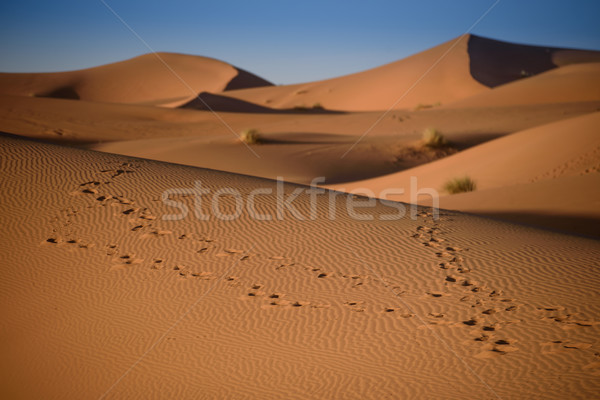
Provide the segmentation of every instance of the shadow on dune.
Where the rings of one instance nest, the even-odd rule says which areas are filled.
[[[274,86],[274,84],[260,77],[242,69],[236,67],[238,73],[225,87],[224,91],[241,89],[270,86]]]
[[[469,35],[468,50],[470,62],[470,71],[473,78],[482,84],[490,87],[494,87],[544,72],[562,65],[585,62],[600,62],[600,52],[525,45],[504,42],[473,35]]]
[[[63,86],[65,87],[60,87],[53,90],[47,93],[41,93],[36,95],[36,97],[41,97],[56,98],[63,99],[80,100],[80,96],[74,88],[70,86]]]
[[[281,132],[274,134],[262,134],[260,144],[297,145],[348,145],[354,143],[356,139],[353,137],[350,138],[334,134],[324,133],[285,132]]]
[[[537,228],[542,228],[562,233],[573,234],[592,238],[596,239],[600,239],[600,218],[592,216],[554,215],[550,214],[531,212],[476,212],[476,214],[500,220],[508,221]]]
[[[327,110],[318,108],[302,109],[275,109],[263,106],[253,103],[222,95],[215,94],[207,92],[201,92],[197,97],[187,103],[183,104],[178,108],[189,109],[202,110],[206,111],[211,110],[219,112],[257,113],[284,114],[342,114],[345,112]]]

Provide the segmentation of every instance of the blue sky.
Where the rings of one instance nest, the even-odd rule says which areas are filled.
[[[266,0],[247,1],[137,0],[104,0],[155,50],[202,55],[220,59],[257,74],[277,84],[302,82],[333,77],[370,68],[400,59],[463,34],[496,0],[456,0],[386,1],[382,0],[308,1]],[[0,2],[0,72],[43,72],[79,69],[127,59],[150,51],[98,0],[10,1]],[[473,30],[475,34],[513,42],[600,50],[600,0],[502,0]]]

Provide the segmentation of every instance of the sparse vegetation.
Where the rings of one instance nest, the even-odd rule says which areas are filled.
[[[245,143],[250,145],[259,144],[261,141],[260,133],[255,129],[247,129],[242,132],[240,136],[240,140]]]
[[[414,110],[416,111],[428,109],[441,106],[441,101],[440,103],[439,101],[432,104],[426,104],[420,103],[415,106]]]
[[[444,185],[444,190],[450,194],[455,194],[473,191],[476,190],[476,184],[469,176],[463,176],[465,177],[457,178],[453,179]]]
[[[433,107],[431,104],[422,104],[420,103],[416,106],[415,106],[414,110],[417,111],[425,109],[429,109]]]
[[[434,128],[428,128],[423,131],[422,138],[424,145],[431,148],[440,148],[448,146],[448,142],[445,138],[439,131]]]

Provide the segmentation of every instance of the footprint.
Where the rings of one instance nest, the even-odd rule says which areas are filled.
[[[348,301],[343,304],[350,308],[351,311],[356,312],[363,312],[365,311],[364,302],[360,301]]]
[[[444,296],[444,294],[439,292],[427,292],[427,296],[428,295],[435,298],[439,298],[443,296]]]
[[[145,238],[153,236],[157,237],[159,236],[163,236],[167,235],[172,234],[172,231],[166,230],[159,230],[155,229],[148,233],[143,235],[142,238]]]
[[[111,174],[111,178],[115,178],[121,175],[126,174],[134,173],[135,172],[131,170],[117,169],[105,169],[107,170],[102,170],[99,172],[104,173]]]
[[[434,313],[430,312],[429,314],[428,312],[428,316],[432,318],[444,318],[445,316],[445,314],[441,313]]]
[[[516,347],[508,345],[501,345],[491,344],[487,350],[477,354],[475,357],[481,359],[488,359],[493,358],[504,355],[518,350]]]
[[[206,272],[202,271],[204,272],[194,272],[190,273],[191,276],[202,280],[211,280],[216,279],[214,273],[210,272]]]
[[[445,250],[451,252],[457,252],[462,251],[462,249],[458,247],[451,246],[447,246]]]
[[[473,339],[476,341],[481,342],[488,342],[486,341],[490,340],[490,336],[489,336],[485,334],[481,334],[481,335]]]
[[[224,251],[229,254],[240,254],[244,252],[243,250],[231,249],[225,249]]]

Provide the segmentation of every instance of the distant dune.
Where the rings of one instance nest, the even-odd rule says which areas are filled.
[[[468,52],[470,61],[469,66],[471,74],[477,81],[489,87],[495,87],[542,73],[560,66],[579,63],[600,62],[600,52],[571,49],[525,45],[500,41],[469,34]]]
[[[537,224],[543,226],[600,236],[597,228],[600,221],[600,112],[548,124],[519,132],[488,142],[440,160],[393,174],[348,184],[342,184],[333,188],[350,190],[366,188],[378,193],[387,188],[404,188],[406,192],[402,195],[390,195],[385,198],[400,201],[410,201],[409,190],[411,177],[418,177],[418,188],[433,188],[440,191],[440,207],[492,215],[505,216],[509,219]],[[469,175],[476,183],[477,191],[455,195],[449,195],[443,191],[444,184],[452,179]],[[423,196],[420,200],[421,204],[431,205],[431,196]]]
[[[167,106],[179,105],[189,101],[199,93],[205,91],[216,92],[260,86],[268,86],[272,84],[262,78],[218,60],[204,57],[170,53],[160,53],[143,55],[129,60],[83,70],[53,73],[0,73],[0,91],[5,94],[40,97],[49,97],[84,100],[88,101]]]
[[[468,36],[462,36],[433,48],[395,62],[369,70],[337,78],[322,81],[230,92],[229,95],[248,101],[276,108],[311,107],[318,104],[328,109],[354,111],[384,110],[390,108],[413,108],[420,105],[425,107],[460,99],[487,90],[485,86],[477,82],[469,73]],[[441,62],[428,72],[425,79],[419,80],[441,57]]]
[[[553,69],[559,66],[585,62],[600,61],[600,52],[528,46],[502,42],[473,35],[464,35],[448,42],[401,60],[373,69],[333,79],[302,84],[271,87],[232,92],[228,94],[250,102],[277,108],[288,108],[318,104],[330,109],[353,111],[386,110],[390,108],[398,109],[429,108],[447,104],[479,94],[485,93],[491,88]]]
[[[500,86],[488,91],[448,104],[447,107],[499,107],[520,105],[578,102],[589,101],[600,101],[600,63],[584,63],[569,65],[548,71],[526,79],[522,79]]]

